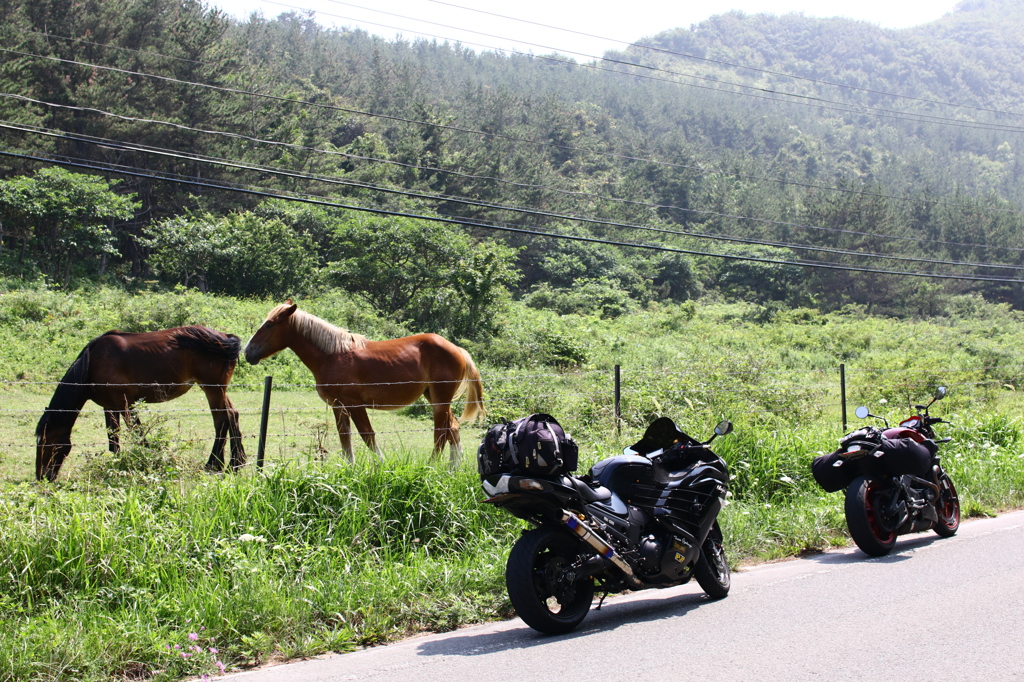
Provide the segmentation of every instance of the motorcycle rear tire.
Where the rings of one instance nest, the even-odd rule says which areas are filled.
[[[945,472],[941,472],[939,476],[940,493],[939,500],[935,503],[938,520],[933,527],[934,532],[941,537],[952,537],[959,529],[961,512],[959,500],[952,480]]]
[[[566,585],[560,573],[585,552],[584,545],[574,536],[559,528],[541,527],[525,532],[513,547],[506,565],[506,584],[510,600],[518,615],[528,626],[545,634],[563,634],[576,628],[586,616],[593,602],[594,582],[590,576]]]
[[[847,489],[845,500],[845,515],[850,533],[857,546],[868,555],[877,557],[887,555],[895,546],[897,535],[895,529],[887,529],[877,508],[880,504],[877,499],[881,484],[879,480],[865,475],[855,479]]]
[[[731,585],[731,575],[729,565],[725,555],[723,544],[723,536],[719,525],[716,519],[701,548],[701,554],[694,567],[694,576],[701,587],[711,599],[721,599],[728,595]]]

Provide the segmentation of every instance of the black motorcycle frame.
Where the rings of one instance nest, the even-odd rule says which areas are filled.
[[[843,460],[843,466],[854,466],[853,479],[846,490],[845,512],[850,533],[857,545],[866,553],[873,556],[883,556],[893,549],[897,536],[931,529],[944,538],[955,534],[959,526],[960,510],[955,486],[942,467],[938,453],[938,444],[949,442],[952,438],[937,438],[932,426],[949,421],[930,415],[928,411],[932,404],[946,396],[946,387],[940,387],[927,405],[915,405],[917,413],[901,422],[898,427],[889,428],[887,420],[869,412],[866,407],[857,408],[857,416],[861,418],[873,417],[882,420],[887,429],[859,429],[841,439],[839,449],[833,454]],[[892,473],[884,461],[885,453],[883,437],[890,439],[909,439],[926,447],[931,453],[931,480],[907,473]]]
[[[558,568],[558,575],[545,577],[550,592],[558,592],[560,585],[572,585],[588,579],[596,592],[609,593],[683,584],[692,578],[707,543],[719,555],[704,560],[721,562],[719,584],[705,589],[713,597],[723,597],[728,590],[728,567],[721,549],[721,533],[715,521],[725,502],[729,478],[728,466],[709,446],[714,437],[702,444],[680,431],[664,417],[649,428],[645,438],[621,455],[598,462],[586,476],[496,474],[482,478],[483,489],[491,495],[485,502],[501,508],[539,528],[561,531],[578,541],[580,550],[571,564]],[[548,632],[567,631],[579,623],[552,623],[520,613],[531,627]],[[724,422],[716,428],[716,436],[731,432],[731,424]],[[661,433],[648,439],[655,425],[659,425]],[[697,577],[702,586],[709,580]]]

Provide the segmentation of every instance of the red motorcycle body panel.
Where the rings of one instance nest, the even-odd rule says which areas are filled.
[[[919,443],[926,440],[926,436],[918,431],[909,428],[897,427],[893,427],[883,431],[883,436],[886,438],[893,439],[910,438]]]

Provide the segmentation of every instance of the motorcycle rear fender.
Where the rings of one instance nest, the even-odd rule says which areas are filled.
[[[563,508],[582,509],[582,501],[575,487],[565,485],[560,479],[552,477],[524,476],[514,476],[506,474],[497,474],[483,479],[482,484],[485,492],[492,496],[483,502],[503,508],[519,518],[534,522],[541,520],[553,520],[560,523]],[[543,490],[523,489],[520,484],[525,481],[536,482],[543,486]]]

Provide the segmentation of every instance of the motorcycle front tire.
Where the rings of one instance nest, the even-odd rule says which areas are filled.
[[[567,584],[563,571],[586,551],[584,545],[574,536],[562,529],[544,526],[524,532],[513,548],[506,564],[506,584],[510,600],[517,614],[529,627],[546,634],[563,634],[576,628],[586,616],[593,602],[594,584],[592,577],[586,577]]]
[[[701,553],[694,567],[694,576],[700,586],[711,599],[721,599],[728,595],[731,585],[731,574],[728,562],[725,555],[723,544],[723,536],[719,525],[716,519],[701,548]]]
[[[879,498],[882,481],[868,476],[862,476],[855,479],[846,490],[845,505],[845,514],[850,534],[858,547],[868,555],[877,557],[887,555],[895,545],[897,536],[894,528],[890,530],[885,527],[879,508],[882,504]]]

